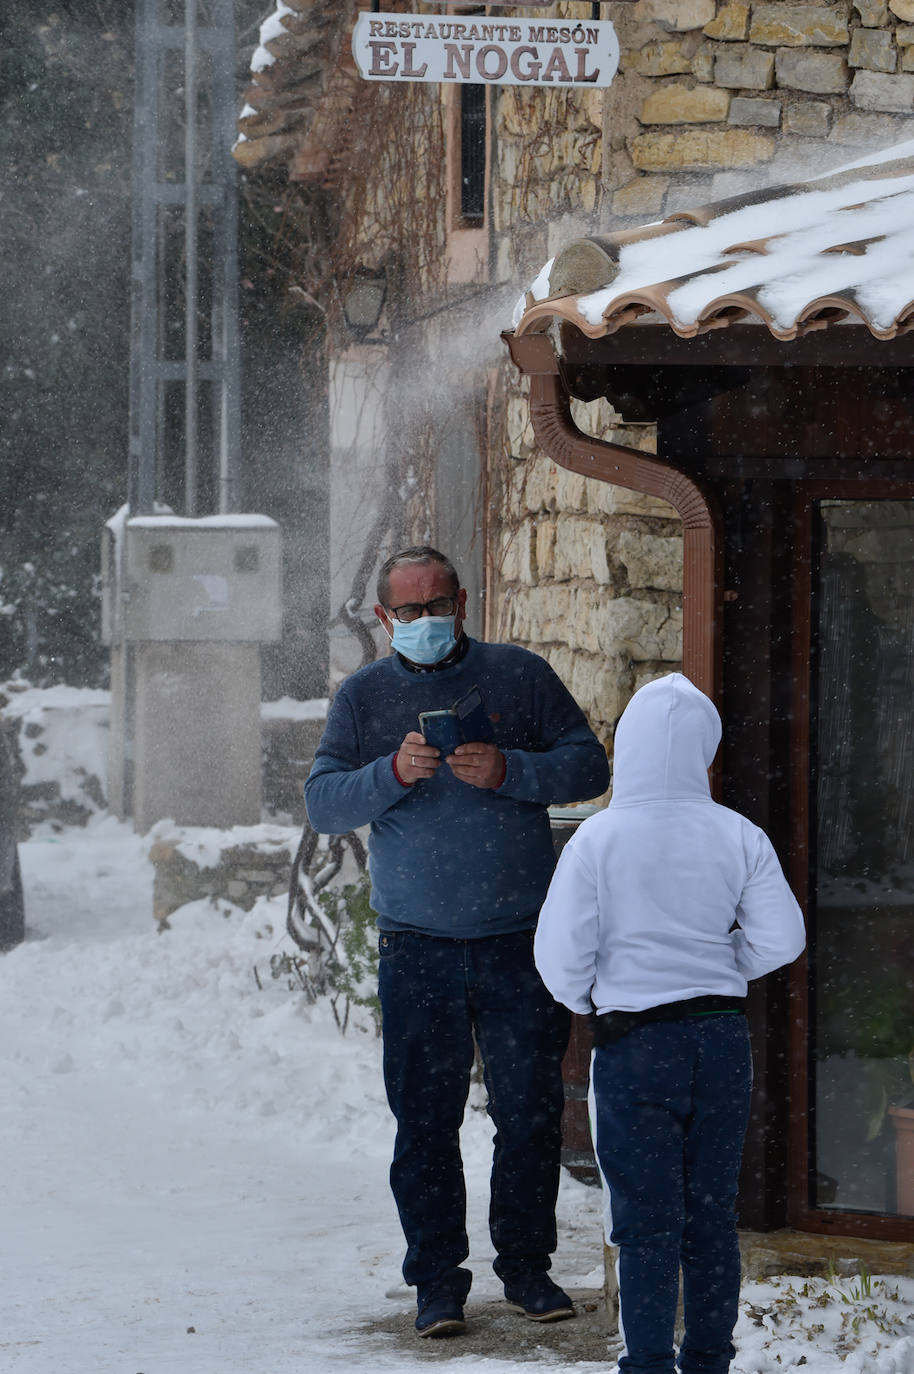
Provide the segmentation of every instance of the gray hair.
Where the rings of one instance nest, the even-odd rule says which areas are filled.
[[[443,553],[428,545],[410,547],[390,556],[380,568],[377,581],[377,598],[379,603],[386,607],[389,603],[389,582],[390,574],[394,568],[402,566],[439,564],[451,578],[453,595],[460,589],[459,575],[451,562]]]

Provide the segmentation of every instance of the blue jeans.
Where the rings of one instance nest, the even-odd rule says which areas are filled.
[[[593,1075],[597,1125],[597,1154],[610,1194],[613,1243],[619,1247],[620,1328],[626,1347],[618,1363],[623,1374],[672,1374],[676,1364],[673,1338],[680,1266],[682,1271],[685,1332],[677,1363],[682,1374],[725,1374],[733,1356],[732,1333],[738,1313],[740,1266],[735,1207],[743,1140],[748,1119],[752,1072],[747,1026],[743,1014],[721,1014],[641,1025],[615,1042],[594,1050]]]
[[[568,1039],[570,1016],[547,992],[533,964],[531,931],[472,940],[452,940],[401,931],[380,933],[379,991],[382,1011],[385,1087],[398,1127],[390,1180],[407,1244],[403,1273],[407,1283],[416,1287],[420,1307],[439,1293],[465,1300],[472,1274],[461,1266],[469,1252],[465,1218],[466,1197],[459,1138],[474,1060],[474,1036],[482,1059],[490,1114],[496,1127],[488,1220],[496,1257],[494,1270],[504,1281],[524,1272],[548,1270],[556,1243],[555,1208],[560,1168],[563,1092],[561,1065]]]

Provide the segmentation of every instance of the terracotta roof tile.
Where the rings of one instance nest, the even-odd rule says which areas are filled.
[[[762,323],[778,340],[789,341],[811,331],[845,322],[863,324],[877,340],[890,339],[914,327],[914,145],[914,141],[806,183],[768,188],[678,213],[639,229],[572,241],[549,263],[514,314],[517,334],[548,328],[553,319],[566,320],[593,339],[645,321],[665,321],[678,336],[688,338],[738,322]]]
[[[251,83],[245,92],[245,108],[238,121],[240,137],[232,153],[242,166],[252,167],[279,160],[288,163],[293,179],[331,181],[338,170],[339,158],[345,153],[355,92],[355,70],[348,43],[354,6],[351,0],[283,0],[267,24],[272,34],[255,53]]]

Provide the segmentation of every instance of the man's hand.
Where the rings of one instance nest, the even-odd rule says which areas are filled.
[[[455,776],[460,780],[477,787],[495,789],[504,781],[506,770],[506,762],[504,756],[492,742],[476,742],[460,745],[446,760]]]
[[[412,731],[406,735],[396,756],[396,773],[403,783],[411,785],[420,779],[432,777],[440,764],[440,755],[438,749],[428,744],[420,733]]]

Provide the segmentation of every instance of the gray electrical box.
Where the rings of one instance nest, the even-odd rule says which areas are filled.
[[[182,825],[227,827],[256,824],[261,818],[260,645],[279,640],[281,634],[280,531],[275,521],[261,515],[229,514],[193,519],[167,514],[129,517],[124,509],[106,525],[102,556],[104,635],[112,650],[112,719],[109,794],[116,815],[132,814],[138,830],[145,831],[165,816]]]
[[[228,515],[191,519],[160,515],[129,518],[114,529],[103,548],[104,636],[108,643],[123,639],[129,642],[217,641],[243,643],[273,643],[281,638],[281,575],[279,526],[268,517],[257,515]]]

